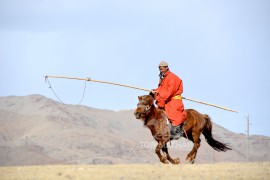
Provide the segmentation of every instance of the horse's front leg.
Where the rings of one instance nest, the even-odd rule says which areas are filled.
[[[156,147],[155,152],[158,156],[161,162],[167,164],[168,164],[167,157],[168,156],[164,156],[161,154],[161,150],[165,144],[163,141],[158,141],[158,145]]]
[[[194,144],[192,149],[190,153],[187,155],[186,160],[187,163],[192,163],[192,164],[194,163],[198,148],[200,147],[200,140],[199,135],[194,135],[192,132],[193,136],[193,140]]]
[[[180,159],[178,157],[174,159],[172,158],[171,157],[168,152],[167,143],[165,143],[165,144],[162,149],[162,150],[166,155],[168,160],[173,164],[179,164],[180,163]]]

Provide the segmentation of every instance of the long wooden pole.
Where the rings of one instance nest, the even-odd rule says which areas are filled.
[[[233,112],[237,113],[237,111],[235,110],[230,109],[225,107],[223,107],[216,105],[204,102],[195,100],[193,99],[182,97],[182,99],[188,100],[194,102],[207,105],[222,109]]]
[[[62,78],[67,79],[80,80],[96,82],[101,83],[110,84],[114,85],[121,86],[129,88],[141,90],[150,92],[153,91],[148,89],[142,88],[141,88],[133,86],[122,84],[110,82],[97,80],[94,80],[90,78],[79,78],[75,77],[59,76],[50,76],[46,75],[45,78],[45,80],[50,77],[51,78]],[[183,99],[194,102],[207,105],[211,106],[225,110],[233,112],[234,112],[238,113],[236,112],[238,111],[234,110],[224,107],[208,103],[192,99],[184,97],[181,98]]]
[[[62,78],[69,79],[80,80],[89,81],[101,83],[110,84],[120,86],[131,88],[140,90],[147,91],[151,92],[152,91],[144,88],[142,88],[136,87],[122,84],[110,82],[97,80],[94,80],[90,78],[78,78],[74,77],[58,76],[45,76],[45,80],[50,77],[53,78]]]

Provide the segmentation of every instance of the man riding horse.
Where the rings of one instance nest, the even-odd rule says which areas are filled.
[[[155,96],[154,97],[159,108],[165,110],[165,112],[170,122],[170,129],[171,139],[178,139],[183,135],[182,126],[187,116],[187,114],[185,110],[184,109],[184,105],[182,101],[181,95],[183,92],[183,84],[181,78],[180,78],[169,70],[168,63],[164,61],[161,61],[158,68],[160,72],[159,77],[160,77],[159,81],[158,88],[152,90],[151,94]]]

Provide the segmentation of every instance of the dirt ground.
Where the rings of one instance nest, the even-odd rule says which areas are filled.
[[[35,166],[24,166],[4,167],[0,167],[0,179],[4,180],[9,179],[16,179],[20,180],[27,179],[81,179],[135,179],[171,179],[175,180],[188,179],[265,179],[270,180],[270,162],[257,162],[255,163],[227,163],[205,164],[183,164],[179,165],[149,164],[132,164],[110,165],[57,165]]]

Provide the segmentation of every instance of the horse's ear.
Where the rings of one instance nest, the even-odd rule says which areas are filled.
[[[143,100],[142,99],[142,96],[138,96],[139,101]]]

